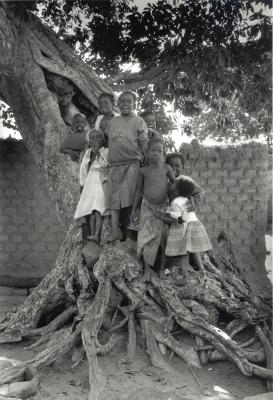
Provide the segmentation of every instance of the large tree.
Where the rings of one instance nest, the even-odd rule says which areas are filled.
[[[103,74],[112,88],[119,90],[125,87],[137,90],[141,98],[142,107],[151,107],[151,99],[158,117],[161,130],[166,133],[175,122],[162,117],[163,102],[173,102],[175,109],[192,118],[183,126],[175,125],[189,134],[193,132],[201,139],[211,136],[218,140],[227,138],[240,139],[256,137],[260,135],[270,138],[271,110],[271,50],[272,42],[270,14],[271,0],[210,0],[185,0],[181,1],[161,0],[148,3],[141,12],[131,0],[110,1],[85,0],[69,1],[51,0],[42,2],[24,2],[24,6],[39,14],[78,55],[95,70],[98,75]],[[121,66],[128,62],[139,64],[141,73],[121,72]],[[22,8],[17,6],[17,12],[19,15]]]
[[[241,276],[226,237],[222,234],[214,255],[203,257],[208,279],[208,288],[199,284],[199,273],[193,271],[191,280],[177,286],[173,280],[154,277],[150,283],[143,281],[142,266],[136,258],[133,243],[129,242],[103,246],[95,266],[90,261],[90,256],[83,259],[80,229],[71,219],[78,199],[77,166],[66,156],[59,153],[60,144],[67,134],[70,115],[78,110],[91,117],[97,113],[97,98],[102,91],[112,91],[48,25],[42,23],[37,13],[52,19],[54,15],[62,27],[71,20],[73,7],[80,5],[96,18],[102,20],[107,32],[116,20],[120,24],[129,24],[133,38],[134,18],[143,18],[135,11],[128,16],[129,9],[126,2],[105,2],[105,7],[101,7],[101,2],[80,1],[63,3],[62,8],[66,7],[66,18],[58,12],[59,2],[48,2],[48,9],[36,9],[36,2],[1,2],[0,7],[0,97],[12,109],[16,122],[28,149],[39,166],[44,169],[51,195],[56,202],[58,215],[67,232],[54,267],[14,314],[2,321],[0,342],[10,342],[40,336],[39,344],[48,342],[46,348],[26,363],[38,367],[49,364],[81,343],[86,353],[89,365],[90,390],[89,399],[95,400],[100,398],[106,380],[98,365],[97,354],[106,354],[120,338],[118,328],[128,324],[128,357],[133,357],[136,345],[136,324],[140,325],[151,361],[156,366],[168,369],[168,364],[159,351],[157,344],[162,343],[192,366],[200,366],[200,362],[227,358],[233,361],[244,374],[259,376],[272,382],[273,378],[271,359],[272,351],[268,338],[269,329],[270,307],[264,300],[254,295]],[[180,341],[176,333],[179,326],[194,335],[199,346],[199,350]],[[159,1],[157,9],[154,5],[149,6],[150,12],[155,15],[166,7],[166,22],[172,17],[168,3]],[[233,338],[247,327],[255,335],[239,345]],[[10,382],[17,374],[7,369],[0,379],[0,384]],[[104,345],[99,341],[102,324],[108,328],[109,340]],[[249,345],[255,341],[257,337],[262,341],[265,351],[248,349]],[[170,70],[163,61],[156,70],[163,79]],[[152,62],[158,58],[162,49],[162,40],[148,49],[156,49]],[[219,328],[219,316],[222,312],[230,321],[223,330]],[[151,27],[147,16],[146,26],[159,31],[163,29],[162,37],[167,34],[160,24]],[[117,55],[113,54],[112,61],[122,60],[123,47]],[[125,35],[121,43],[130,47],[131,37]],[[109,325],[105,318],[111,311],[109,307],[115,308]],[[255,363],[264,361],[267,356],[267,368],[258,367]],[[184,2],[187,6],[191,5],[193,12],[187,15],[194,17],[195,7],[193,2]],[[149,71],[144,76],[156,81],[154,68],[149,76]],[[77,35],[84,35],[86,30],[75,27]],[[64,36],[64,31],[60,28],[58,34]],[[143,46],[143,40],[139,38],[139,47]],[[94,30],[93,45],[97,41]],[[98,30],[98,38],[104,32]],[[100,52],[100,61],[105,57]],[[139,51],[139,62],[143,52]],[[131,58],[129,50],[127,60]]]

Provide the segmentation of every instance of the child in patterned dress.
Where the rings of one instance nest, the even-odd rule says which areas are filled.
[[[135,107],[136,97],[133,92],[127,91],[119,95],[118,104],[121,114],[122,115],[112,118],[107,131],[109,143],[109,148],[108,159],[110,166],[110,170],[108,188],[108,195],[109,207],[111,210],[112,234],[108,241],[122,240],[122,235],[119,224],[120,215],[123,210],[131,210],[133,203],[140,170],[140,162],[145,154],[148,140],[147,133],[147,127],[143,119],[133,113]]]
[[[201,253],[211,250],[212,248],[208,235],[203,225],[197,217],[194,211],[188,212],[186,205],[189,199],[192,199],[195,194],[200,190],[200,188],[191,177],[181,176],[175,183],[172,193],[173,199],[170,206],[166,211],[166,216],[159,216],[161,220],[171,224],[168,236],[166,249],[165,252],[166,256],[181,256],[190,253],[194,264],[204,276],[205,274],[205,269],[201,257]]]
[[[102,216],[109,214],[107,211],[106,200],[106,190],[105,186],[108,177],[109,167],[107,158],[108,154],[108,149],[104,147],[105,145],[105,138],[103,132],[93,129],[90,133],[90,147],[92,148],[94,157],[91,166],[84,184],[83,190],[76,210],[74,218],[77,219],[85,216],[90,215],[90,229],[91,235],[86,238],[99,243],[102,224]]]

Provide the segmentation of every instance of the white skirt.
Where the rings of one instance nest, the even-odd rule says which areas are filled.
[[[103,188],[101,180],[100,171],[98,170],[94,170],[90,169],[87,177],[85,183],[80,199],[75,212],[74,219],[80,218],[90,214],[95,210],[101,213],[101,215],[106,215],[111,213],[107,212],[106,201],[106,197]]]

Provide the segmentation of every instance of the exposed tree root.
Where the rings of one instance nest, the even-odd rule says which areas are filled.
[[[55,266],[52,270],[31,293],[24,303],[20,306],[16,312],[5,325],[6,330],[3,336],[11,332],[18,342],[20,336],[22,341],[24,334],[33,329],[36,329],[42,316],[52,311],[59,306],[71,303],[74,299],[74,293],[71,288],[75,278],[75,268],[82,263],[81,246],[82,248],[80,230],[73,222],[69,229],[65,239],[61,247]],[[2,337],[0,333],[0,344]]]
[[[38,367],[52,363],[78,346],[74,360],[74,365],[81,361],[85,350],[89,366],[90,400],[99,400],[106,384],[106,378],[98,363],[97,354],[106,355],[123,336],[118,331],[128,325],[127,359],[133,359],[136,348],[136,325],[140,324],[147,352],[153,365],[168,371],[173,370],[168,361],[174,353],[190,366],[201,367],[203,363],[227,359],[235,363],[244,375],[255,375],[272,383],[273,379],[272,365],[268,362],[272,349],[267,338],[269,327],[263,322],[270,320],[270,306],[261,298],[254,295],[240,274],[232,255],[227,249],[229,243],[225,237],[220,243],[214,255],[204,257],[204,263],[207,273],[207,282],[200,281],[199,273],[193,270],[188,281],[179,280],[172,271],[169,277],[159,278],[156,274],[148,284],[143,278],[142,266],[137,259],[134,250],[134,244],[130,241],[113,245],[105,245],[94,268],[94,275],[79,262],[79,257],[74,258],[74,272],[68,276],[73,276],[74,281],[70,281],[75,297],[74,304],[71,303],[73,296],[65,293],[67,308],[45,326],[37,328],[27,320],[26,329],[19,317],[27,312],[24,304],[24,313],[18,310],[16,316],[16,325],[21,327],[20,338],[42,336],[35,346],[46,345],[45,349],[40,352],[31,360],[23,364]],[[118,304],[116,309],[111,311],[107,343],[101,343],[101,329],[111,301],[112,287],[122,293],[122,303]],[[194,337],[190,340],[181,340],[186,332]],[[13,316],[7,326],[14,326],[15,317]],[[267,368],[256,365],[267,360]],[[49,282],[57,274],[52,271],[52,276],[45,279]],[[1,335],[16,333],[16,331],[8,330]],[[34,308],[41,319],[40,311],[34,303]],[[67,325],[74,316],[74,324]],[[169,348],[171,356],[165,354]],[[261,347],[256,347],[259,340]],[[34,318],[37,324],[37,314]],[[34,302],[36,297],[31,297]]]

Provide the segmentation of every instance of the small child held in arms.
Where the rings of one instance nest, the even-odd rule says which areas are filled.
[[[90,229],[91,235],[87,237],[89,239],[99,243],[102,224],[102,216],[107,215],[106,196],[106,190],[105,186],[108,177],[109,167],[107,159],[108,155],[108,149],[104,147],[105,145],[105,138],[103,132],[94,129],[90,131],[89,138],[90,144],[93,154],[93,161],[84,184],[83,190],[76,210],[74,218],[76,219],[90,215]]]
[[[136,97],[134,93],[129,91],[125,91],[119,96],[118,103],[121,115],[110,120],[108,131],[109,148],[108,159],[110,166],[110,170],[108,188],[108,195],[109,207],[111,210],[112,230],[112,234],[109,241],[122,240],[122,234],[119,225],[120,214],[128,209],[130,213],[133,203],[139,176],[140,162],[145,154],[148,140],[147,135],[147,127],[143,119],[139,116],[135,116],[133,112],[135,108]]]
[[[170,166],[165,164],[163,156],[163,143],[161,138],[153,138],[149,140],[146,156],[149,163],[148,166],[141,168],[140,172],[140,176],[132,212],[133,220],[137,219],[137,210],[142,194],[143,197],[141,205],[139,229],[138,233],[137,252],[139,257],[143,257],[145,272],[145,279],[149,280],[153,272],[151,267],[153,267],[161,244],[164,227],[164,223],[156,217],[158,213],[165,213],[168,203],[168,191],[169,183],[175,183],[175,178],[173,172]]]
[[[161,135],[160,133],[156,131],[156,122],[155,117],[152,111],[146,110],[147,111],[143,111],[140,115],[140,117],[142,117],[146,123],[148,130],[148,138],[150,139],[154,137],[161,137]]]
[[[200,188],[193,179],[182,175],[176,182],[172,191],[172,201],[166,212],[165,216],[161,215],[160,219],[167,223],[171,224],[167,240],[167,244],[165,252],[166,256],[174,257],[175,256],[181,256],[190,253],[194,264],[204,276],[205,274],[205,269],[201,257],[201,253],[211,250],[212,248],[208,235],[203,225],[197,217],[194,211],[187,211],[187,207],[186,205],[189,199],[192,199],[195,194],[200,192]],[[187,277],[189,271],[185,271],[184,275]]]

